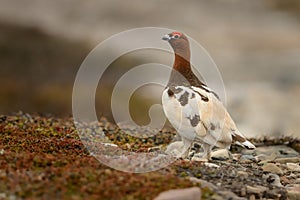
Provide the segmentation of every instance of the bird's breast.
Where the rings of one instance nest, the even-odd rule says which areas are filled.
[[[162,103],[165,115],[168,119],[172,125],[177,131],[180,135],[190,139],[194,139],[197,135],[196,131],[196,127],[200,125],[200,112],[197,107],[197,102],[196,95],[191,89],[184,86],[179,86],[175,87],[169,87],[164,90],[162,97]]]

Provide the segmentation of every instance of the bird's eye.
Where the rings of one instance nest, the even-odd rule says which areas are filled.
[[[179,35],[174,35],[173,38],[178,39],[179,37]]]

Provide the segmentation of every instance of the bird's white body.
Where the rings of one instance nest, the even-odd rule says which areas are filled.
[[[235,124],[220,100],[217,95],[202,82],[198,78],[193,72],[190,63],[190,49],[188,39],[185,35],[179,32],[173,32],[166,35],[161,39],[168,41],[174,51],[175,57],[173,68],[168,85],[164,91],[162,97],[162,103],[165,114],[170,122],[177,131],[181,137],[182,141],[173,143],[168,146],[167,151],[176,152],[176,157],[186,157],[193,142],[201,143],[204,151],[204,157],[210,158],[210,154],[212,147],[216,146],[222,148],[227,148],[234,142],[238,143],[247,148],[253,149],[256,147],[244,137],[238,130]]]
[[[181,147],[180,155],[175,155],[179,157],[185,157],[187,154],[190,147],[193,142],[198,142],[203,144],[204,154],[208,154],[213,146],[216,146],[222,148],[228,148],[231,144],[233,135],[245,138],[238,130],[232,119],[219,99],[209,88],[205,87],[204,89],[192,86],[191,87],[181,86],[175,86],[174,89],[176,92],[169,96],[168,90],[171,88],[167,87],[164,91],[162,97],[162,103],[165,114],[170,122],[182,138],[183,143],[183,147]]]

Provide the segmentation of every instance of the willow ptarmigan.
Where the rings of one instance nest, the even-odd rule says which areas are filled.
[[[176,154],[177,157],[186,157],[188,154],[193,142],[200,143],[203,149],[203,157],[209,159],[211,155],[211,151],[214,146],[221,148],[228,148],[233,143],[237,143],[249,149],[253,149],[256,147],[244,137],[238,130],[235,124],[223,105],[216,93],[211,90],[207,85],[200,81],[192,71],[190,61],[190,50],[188,38],[183,34],[179,32],[173,32],[166,35],[161,39],[168,41],[175,53],[175,59],[172,72],[167,86],[163,92],[162,99],[163,108],[167,118],[182,138],[181,145]]]

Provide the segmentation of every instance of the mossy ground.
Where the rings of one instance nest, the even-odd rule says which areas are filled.
[[[171,189],[197,186],[201,187],[203,199],[210,199],[222,193],[216,194],[212,189],[189,180],[190,176],[201,179],[218,186],[220,190],[233,192],[237,195],[249,198],[253,194],[243,191],[246,186],[262,186],[269,189],[261,196],[256,198],[287,199],[287,194],[285,188],[272,186],[262,179],[264,173],[259,162],[249,160],[242,162],[238,160],[218,160],[212,161],[220,167],[214,168],[207,166],[200,162],[194,162],[183,160],[177,160],[169,166],[154,172],[139,174],[121,172],[110,168],[102,164],[98,160],[91,156],[82,143],[75,128],[72,117],[58,118],[50,115],[30,114],[24,114],[20,112],[12,116],[0,116],[0,198],[43,199],[153,199],[161,192]],[[175,134],[166,130],[161,132],[155,137],[144,139],[134,139],[134,137],[123,134],[112,124],[104,120],[100,120],[109,139],[113,142],[126,149],[126,142],[131,147],[145,151],[151,147],[168,143]],[[264,138],[252,140],[258,146],[282,144],[290,146],[299,152],[299,139],[287,138],[282,138],[270,140]],[[281,178],[282,183],[287,184],[295,180],[288,180],[289,174],[288,170]],[[230,152],[237,153],[242,150],[234,145]],[[237,175],[241,170],[248,174],[247,178]]]
[[[102,164],[86,151],[79,138],[73,124],[72,118],[57,119],[51,116],[29,115],[19,114],[14,116],[1,116],[0,123],[0,148],[2,152],[0,156],[0,193],[5,193],[5,197],[14,196],[19,198],[67,199],[151,199],[158,195],[162,191],[174,188],[184,188],[196,185],[189,181],[176,175],[176,173],[170,169],[166,169],[156,172],[141,174],[134,174],[117,171],[109,168]]]

